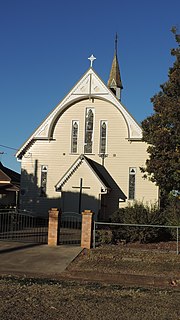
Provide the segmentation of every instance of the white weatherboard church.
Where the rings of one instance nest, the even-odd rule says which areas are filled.
[[[158,188],[151,182],[142,178],[140,167],[144,165],[147,158],[147,144],[142,141],[142,131],[139,125],[121,103],[121,90],[123,89],[117,55],[117,37],[115,43],[115,51],[109,78],[107,86],[93,70],[94,55],[90,56],[90,67],[78,82],[23,145],[19,150],[16,155],[21,162],[21,191],[20,204],[21,208],[46,216],[50,207],[56,207],[65,212],[73,212],[80,213],[84,210],[92,210],[95,214],[96,219],[103,220],[108,220],[111,214],[119,208],[135,200],[155,203],[158,199]]]

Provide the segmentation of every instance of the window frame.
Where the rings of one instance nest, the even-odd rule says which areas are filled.
[[[95,119],[95,111],[94,107],[86,107],[85,111],[84,124],[84,141],[83,148],[84,154],[93,154],[94,146],[94,135]],[[85,141],[86,141],[86,123],[87,123],[86,121],[89,109],[90,110],[92,110],[93,114],[93,122],[92,137],[92,151],[90,152],[85,152],[85,148],[87,144]]]
[[[73,154],[78,154],[78,150],[79,148],[78,144],[79,138],[79,120],[72,120],[71,125],[71,142],[70,153]],[[76,152],[73,152],[73,124],[76,123],[77,123],[78,127],[77,132],[77,148]]]
[[[99,153],[100,155],[105,154],[107,154],[107,147],[108,131],[108,121],[106,120],[100,120],[100,130],[99,145]],[[101,148],[102,144],[101,145],[102,137],[102,124],[105,123],[106,125],[106,135],[105,140],[106,138],[105,143],[105,152],[102,152]]]
[[[136,182],[137,168],[135,167],[129,167],[129,171],[128,184],[128,200],[132,201],[136,199]],[[131,181],[130,180],[132,176],[134,176],[133,189],[134,187],[133,193],[133,197],[129,195],[131,195],[131,189],[130,191],[131,186],[130,185]],[[131,171],[134,170],[134,172]]]
[[[40,197],[47,197],[47,182],[48,166],[46,165],[41,165],[41,169],[40,184]],[[43,186],[43,177],[44,173],[46,173],[46,177],[45,186]]]

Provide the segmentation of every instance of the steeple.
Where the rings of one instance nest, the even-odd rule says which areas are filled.
[[[120,73],[119,65],[117,55],[117,34],[116,32],[115,43],[115,51],[113,60],[112,64],[109,78],[108,82],[108,86],[113,92],[120,101],[121,99],[121,91],[123,88]]]

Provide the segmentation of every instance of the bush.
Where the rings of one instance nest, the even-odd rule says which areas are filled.
[[[157,206],[158,205],[153,205],[149,206],[139,202],[134,202],[133,206],[129,204],[126,208],[121,208],[116,212],[112,216],[110,221],[127,224],[144,224],[163,225],[165,222],[164,215]],[[153,242],[161,240],[167,236],[166,230],[162,228],[144,227],[129,227],[123,226],[121,227],[117,226],[113,233],[113,241],[116,242],[120,241],[124,239],[128,242],[139,241],[143,243]]]
[[[96,233],[96,242],[102,244],[111,244],[113,241],[113,235],[112,230],[107,229],[103,229],[101,230],[97,230]]]
[[[177,197],[172,197],[169,199],[169,203],[167,206],[164,211],[164,215],[166,218],[166,225],[179,226],[180,226],[180,199]],[[177,234],[177,229],[175,228],[169,228],[170,232],[172,239],[172,240],[176,240]]]

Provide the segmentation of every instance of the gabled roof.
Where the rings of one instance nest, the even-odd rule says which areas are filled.
[[[128,129],[128,139],[135,139],[139,140],[142,139],[142,131],[139,125],[130,114],[122,104],[100,78],[95,72],[91,66],[81,79],[77,83],[67,95],[55,108],[22,146],[16,154],[17,158],[21,159],[23,155],[28,149],[35,140],[48,140],[52,139],[52,135],[53,129],[57,119],[60,115],[65,110],[73,103],[85,99],[93,98],[102,99],[108,101],[114,105],[122,114],[126,122]]]
[[[11,179],[0,169],[0,183],[10,183]]]
[[[93,172],[95,174],[99,181],[102,185],[104,190],[106,190],[106,191],[111,189],[107,181],[103,175],[96,167],[96,166],[92,164],[95,163],[93,160],[91,160],[83,155],[80,155],[73,164],[67,171],[59,181],[55,187],[57,191],[60,191],[65,184],[79,167],[84,161]]]
[[[20,174],[6,167],[0,162],[0,181],[15,183],[20,184]]]
[[[125,201],[126,197],[122,191],[119,187],[106,169],[105,167],[91,159],[83,155],[80,155],[70,168],[67,171],[59,181],[55,187],[57,191],[61,191],[63,187],[66,183],[80,166],[83,162],[89,167],[92,172],[97,178],[102,186],[102,193],[106,193],[111,191],[113,189],[118,189],[119,193],[121,199]]]
[[[1,161],[0,164],[0,192],[1,190],[12,191],[19,191],[20,181],[20,174],[2,165]]]

